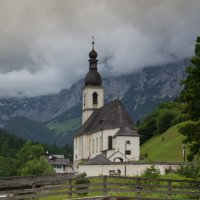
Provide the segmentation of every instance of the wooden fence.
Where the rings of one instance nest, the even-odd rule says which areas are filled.
[[[120,199],[118,200],[127,199],[195,199],[200,199],[200,181],[177,180],[165,179],[160,179],[138,178],[132,177],[110,176],[92,177],[79,179],[74,177],[68,177],[65,175],[61,175],[59,176],[51,176],[33,177],[9,179],[0,179],[0,200],[9,199],[40,199],[42,200],[45,196],[47,200],[49,196],[59,197],[59,199]]]

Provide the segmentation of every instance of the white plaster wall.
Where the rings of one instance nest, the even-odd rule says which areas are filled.
[[[117,129],[103,130],[102,129],[103,139],[103,150],[108,150],[108,136],[112,136],[112,137],[121,129],[119,128],[115,128]],[[114,139],[113,141],[113,149],[114,147]]]
[[[107,153],[107,157],[108,159],[111,155],[115,154],[116,150],[115,152],[115,149],[111,149],[113,150],[108,150]]]
[[[119,129],[118,127],[117,129],[103,130],[96,132],[92,134],[88,135],[87,141],[88,145],[88,157],[93,158],[98,155],[102,153],[102,151],[108,150],[108,136],[114,136],[117,132]],[[86,147],[86,143],[84,143],[85,148]],[[94,149],[93,146],[93,140],[94,142]],[[115,152],[114,151],[113,149],[111,153]],[[97,143],[98,140],[98,145]],[[102,139],[102,143],[101,141]]]
[[[70,167],[65,167],[65,170],[63,166],[60,168],[56,168],[58,167],[54,166],[54,169],[56,173],[73,173],[73,169]]]
[[[83,90],[83,100],[82,111],[83,109],[82,118],[82,124],[87,120],[94,110],[99,108],[103,106],[104,104],[104,87],[100,86],[85,86]],[[95,91],[98,95],[98,104],[94,105],[93,102],[93,94]]]
[[[116,136],[115,148],[117,152],[117,150],[119,151],[123,154],[125,155],[125,150],[129,150],[131,151],[131,155],[126,155],[127,159],[130,160],[139,160],[140,152],[140,138],[138,137],[118,136],[117,138]],[[131,144],[126,144],[126,143],[129,139],[130,143]]]
[[[79,136],[74,138],[74,161],[84,159],[88,159],[89,154],[88,143],[87,135],[81,135]]]
[[[87,176],[94,176],[105,175],[109,175],[109,170],[114,170],[117,172],[118,168],[121,172],[121,175],[124,176],[125,174],[125,167],[126,169],[126,175],[128,176],[132,176],[141,175],[144,171],[145,169],[150,167],[152,164],[128,164],[122,163],[124,164],[118,163],[120,164],[106,165],[79,165],[79,167],[78,172],[81,173],[86,172],[87,174]],[[169,169],[170,168],[175,169],[179,168],[179,164],[156,164],[155,167],[159,169],[161,173],[161,174],[165,174],[165,169]]]
[[[128,137],[120,136],[113,138],[113,149],[108,151],[108,137],[111,136],[113,137],[119,130],[119,128],[115,128],[117,129],[103,130],[99,131],[92,134],[88,135],[79,136],[74,139],[74,161],[80,160],[83,159],[91,159],[102,153],[102,151],[107,151],[107,157],[108,157],[112,156],[115,152],[119,151],[123,154],[125,155],[125,142],[129,139],[131,144],[126,146],[126,150],[130,150],[131,151],[131,155],[126,155],[126,156],[128,160],[139,160],[140,150],[139,141],[139,137]],[[114,156],[117,157],[118,155]],[[103,143],[101,141],[102,139]],[[77,159],[76,157],[77,154]]]
[[[75,137],[74,140],[74,149],[73,156],[73,160],[77,160],[78,150],[78,137]]]

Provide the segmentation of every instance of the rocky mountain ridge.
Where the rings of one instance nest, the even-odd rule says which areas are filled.
[[[56,134],[57,139],[52,136],[52,140],[57,141],[62,141],[62,146],[66,143],[71,144],[74,132],[80,127],[81,119],[82,87],[83,80],[80,80],[70,88],[61,90],[58,94],[29,98],[0,98],[0,122],[2,127],[15,134],[19,135],[20,132],[26,138],[26,132],[29,132],[29,138],[38,140],[40,133],[44,130],[48,133],[48,129],[46,131],[44,125],[48,127],[49,131]],[[163,66],[149,67],[131,74],[120,76],[103,78],[103,84],[105,88],[105,101],[108,102],[116,98],[120,98],[124,106],[132,118],[136,121],[141,119],[154,109],[159,103],[172,100],[177,96],[178,96],[182,88],[180,81],[186,77],[185,68],[189,64],[188,60],[176,63],[170,64]],[[31,126],[27,126],[23,128],[24,124],[23,120],[18,120],[17,116],[21,116],[30,120]],[[29,131],[28,129],[35,126],[35,123],[40,130],[33,129]],[[37,124],[42,122],[44,126]],[[52,143],[50,138],[49,144]]]

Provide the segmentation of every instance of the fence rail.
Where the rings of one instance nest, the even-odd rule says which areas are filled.
[[[55,196],[59,196],[64,199],[107,199],[153,199],[200,199],[200,181],[179,180],[163,179],[138,178],[132,177],[125,177],[117,176],[119,177],[108,176],[80,178],[73,177],[69,177],[65,175],[60,175],[58,176],[52,176],[30,177],[17,178],[5,179],[0,179],[0,200],[9,199],[17,200],[20,199],[43,199],[43,197]]]

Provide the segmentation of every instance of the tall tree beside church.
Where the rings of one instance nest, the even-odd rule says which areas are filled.
[[[187,74],[187,78],[182,82],[184,85],[184,89],[181,94],[180,99],[184,102],[186,103],[186,111],[190,116],[190,118],[194,121],[191,121],[179,128],[179,132],[184,135],[186,136],[186,138],[185,143],[189,143],[190,145],[190,155],[188,156],[188,160],[192,160],[195,154],[196,155],[200,155],[200,36],[198,36],[196,42],[195,51],[195,55],[191,60],[192,66],[191,66],[186,69]]]
[[[191,63],[194,64],[186,69],[187,74],[187,78],[182,82],[184,85],[184,89],[181,94],[181,100],[187,103],[187,108],[186,112],[190,115],[193,120],[198,120],[200,117],[200,36],[198,37],[197,37],[195,49],[195,56],[191,59]]]

